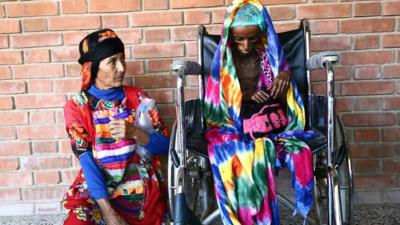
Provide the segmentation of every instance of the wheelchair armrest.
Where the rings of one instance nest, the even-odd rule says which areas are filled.
[[[201,66],[197,63],[192,61],[184,60],[176,60],[178,61],[174,61],[171,65],[171,70],[178,73],[180,72],[183,73],[178,75],[197,75],[201,73]]]
[[[310,70],[321,69],[325,68],[326,62],[329,62],[333,64],[338,62],[340,58],[338,53],[337,52],[327,51],[326,52],[322,52],[318,54],[311,56],[307,61],[307,68]]]

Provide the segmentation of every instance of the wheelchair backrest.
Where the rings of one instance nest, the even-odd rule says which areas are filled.
[[[278,33],[278,37],[283,49],[290,68],[292,73],[291,79],[294,80],[301,95],[305,107],[307,107],[308,85],[307,77],[306,56],[306,41],[304,29],[303,29],[302,24],[299,29]],[[202,68],[202,74],[203,87],[205,88],[206,81],[209,75],[214,53],[220,40],[220,35],[216,35],[208,34],[203,25],[199,30],[199,41],[200,51],[199,55],[200,59],[200,63]]]

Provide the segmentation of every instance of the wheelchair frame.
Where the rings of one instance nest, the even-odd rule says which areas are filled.
[[[332,52],[324,52],[310,57],[309,41],[311,36],[308,20],[302,20],[301,24],[305,37],[305,50],[307,65],[308,105],[307,111],[308,117],[307,119],[308,127],[312,126],[313,107],[311,107],[312,99],[312,86],[310,74],[310,70],[315,69],[325,69],[327,76],[326,87],[327,85],[326,98],[327,102],[326,123],[326,146],[321,146],[318,151],[322,151],[327,160],[323,162],[324,171],[326,178],[323,183],[326,183],[326,197],[328,213],[326,217],[321,216],[323,212],[319,203],[315,199],[315,212],[316,216],[314,219],[309,216],[306,221],[312,224],[327,224],[331,225],[352,224],[353,196],[353,187],[351,159],[345,145],[343,152],[338,154],[344,154],[342,160],[334,160],[335,149],[334,139],[336,130],[335,124],[337,120],[335,112],[334,81],[334,70],[333,65],[339,61],[339,54]],[[176,119],[171,134],[170,151],[168,163],[168,185],[170,204],[173,209],[174,224],[182,225],[187,224],[210,224],[219,214],[218,209],[212,213],[205,217],[203,216],[202,221],[195,216],[188,205],[186,200],[187,184],[186,179],[191,176],[200,176],[201,170],[198,174],[188,167],[188,159],[193,161],[190,157],[191,152],[187,149],[185,123],[184,81],[186,75],[197,75],[201,74],[202,52],[202,38],[200,34],[198,40],[198,63],[187,61],[175,61],[171,66],[171,73],[177,73],[176,106]],[[347,184],[347,197],[341,197],[342,190],[339,184],[341,181],[338,172],[343,161],[348,166],[342,172],[346,173],[348,177]],[[198,96],[201,102],[204,96],[203,75],[198,76]],[[278,201],[289,208],[294,210],[294,204],[288,199],[278,193]],[[199,157],[194,164],[201,168],[208,168],[210,170],[207,159]],[[346,204],[345,220],[342,224],[342,205]],[[314,199],[321,198],[321,193],[314,192]],[[205,32],[205,28],[200,25],[199,34]],[[204,201],[210,201],[209,196],[203,196]],[[341,202],[342,198],[347,198],[345,203]],[[340,122],[338,129],[343,132]],[[201,116],[201,124],[204,120]],[[326,148],[326,152],[321,150]],[[209,208],[203,211],[210,210]]]

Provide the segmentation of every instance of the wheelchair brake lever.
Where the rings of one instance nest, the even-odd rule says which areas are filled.
[[[176,151],[174,151],[176,150],[172,148],[171,150],[170,148],[170,155],[171,155],[174,166],[177,168],[181,165],[180,164],[179,158]]]

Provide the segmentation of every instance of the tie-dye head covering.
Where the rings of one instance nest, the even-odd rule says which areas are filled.
[[[86,90],[91,84],[96,77],[99,66],[100,61],[117,53],[124,52],[124,45],[120,38],[116,34],[113,30],[109,29],[103,29],[92,33],[88,35],[80,42],[79,47],[80,57],[78,61],[82,66],[81,72],[81,76],[82,80],[81,90]]]
[[[262,4],[257,0],[234,0],[227,10],[221,34],[221,40],[215,53],[211,69],[211,75],[207,81],[206,87],[207,87],[204,106],[205,118],[209,126],[215,127],[222,126],[229,124],[241,128],[242,122],[239,116],[242,98],[242,94],[239,81],[233,61],[232,48],[229,38],[231,28],[239,26],[253,26],[256,24],[261,27],[266,27],[264,34],[257,45],[257,50],[263,56],[261,64],[266,66],[269,73],[260,73],[259,86],[270,87],[273,80],[280,72],[290,72],[289,68],[279,41],[268,12]],[[260,16],[262,16],[262,22],[260,22]],[[250,19],[249,15],[254,15]]]

